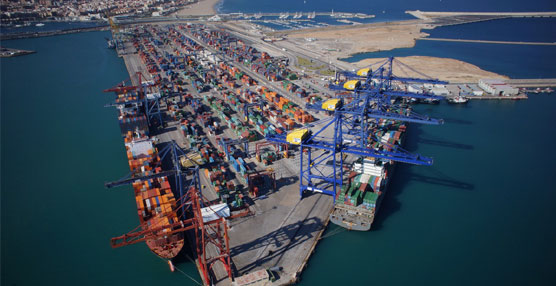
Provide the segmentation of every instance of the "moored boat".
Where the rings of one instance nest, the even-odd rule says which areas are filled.
[[[386,191],[389,179],[392,175],[394,167],[393,161],[373,158],[361,158],[352,165],[352,169],[340,192],[336,196],[334,208],[330,216],[330,221],[338,225],[351,230],[366,231],[370,230],[379,207]],[[379,139],[372,144],[371,148],[390,150],[395,146],[401,145],[402,138],[407,126],[400,122],[381,119],[378,126],[381,130],[376,134]]]
[[[446,100],[450,103],[459,104],[467,103],[469,99],[466,97],[459,95],[457,95],[457,96],[449,98]]]
[[[134,191],[141,228],[146,231],[153,230],[146,237],[146,245],[157,255],[168,260],[178,255],[184,245],[184,237],[182,232],[170,233],[174,229],[173,225],[179,222],[178,215],[176,211],[176,201],[173,194],[168,180],[166,176],[164,176],[141,181],[137,181],[132,184]],[[153,139],[146,137],[134,137],[129,131],[125,144],[131,172],[133,176],[142,177],[162,172],[160,165],[160,159],[157,148],[154,146]]]

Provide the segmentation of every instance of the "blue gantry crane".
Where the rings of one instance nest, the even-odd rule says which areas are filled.
[[[219,142],[219,143],[223,148],[225,155],[226,160],[233,160],[231,157],[231,152],[234,150],[229,150],[234,146],[239,145],[243,147],[244,151],[247,156],[249,155],[249,141],[246,139],[235,139],[235,140],[227,138],[221,138]]]
[[[246,122],[248,119],[249,112],[248,112],[250,107],[259,107],[259,108],[262,113],[264,105],[263,102],[259,101],[260,102],[249,103],[245,103],[243,107],[244,119]]]
[[[432,165],[433,159],[410,153],[396,145],[389,146],[388,150],[378,150],[368,147],[368,143],[370,132],[370,125],[367,120],[360,120],[373,117],[367,117],[365,112],[359,113],[346,106],[336,109],[332,117],[319,121],[304,128],[294,130],[285,136],[275,135],[266,136],[267,141],[285,144],[298,145],[300,150],[300,197],[306,191],[319,192],[334,196],[341,186],[343,181],[344,154],[348,154],[420,165]],[[314,156],[314,149],[321,150],[319,155]],[[400,114],[397,119],[405,119],[404,115]],[[304,163],[304,155],[305,151],[308,159]],[[318,129],[314,132],[310,129],[314,127]],[[426,123],[433,122],[425,119]]]
[[[329,84],[329,89],[339,91],[345,90],[350,91],[366,91],[374,89],[382,89],[387,90],[392,93],[393,91],[392,81],[396,81],[404,83],[419,83],[442,84],[447,84],[447,82],[432,78],[395,59],[394,57],[389,57],[388,59],[371,65],[371,66],[378,65],[378,67],[374,70],[370,67],[358,70],[357,73],[346,71],[336,73],[334,82]],[[401,71],[406,72],[406,69],[411,71],[424,77],[425,78],[404,77],[398,76],[394,74],[394,68],[396,67]],[[430,95],[424,95],[430,98]],[[397,66],[393,66],[395,62]],[[399,93],[400,97],[403,93]]]
[[[380,120],[391,120],[435,125],[442,124],[442,120],[418,114],[412,111],[409,106],[395,103],[398,97],[438,98],[434,95],[395,91],[391,82],[398,79],[405,83],[420,80],[413,78],[399,78],[392,75],[391,69],[392,57],[374,73],[369,72],[363,84],[358,79],[352,89],[342,87],[342,90],[351,90],[351,95],[344,97],[336,98],[306,106],[310,108],[327,112],[332,115],[327,118],[290,132],[286,136],[276,135],[270,135],[266,136],[267,141],[299,146],[300,162],[300,197],[307,191],[319,192],[333,196],[335,201],[337,191],[341,188],[343,181],[343,169],[345,155],[349,154],[357,156],[370,157],[385,161],[391,161],[422,165],[432,165],[433,159],[408,152],[397,145],[384,142],[373,133]],[[380,148],[371,148],[371,142],[380,142]],[[420,82],[439,83],[437,80],[425,79]],[[385,73],[385,64],[391,65],[389,71]],[[339,90],[336,85],[330,87],[334,90]]]
[[[142,82],[144,77],[141,72],[136,72],[138,85],[134,86],[131,78],[109,89],[104,90],[104,92],[114,92],[118,95],[131,95],[125,98],[125,96],[113,103],[107,104],[106,107],[130,106],[135,104],[137,106],[143,106],[148,123],[150,126],[154,121],[158,120],[158,124],[162,125],[162,113],[160,107],[160,101],[162,98],[160,94],[155,92],[149,93],[148,91],[153,89],[154,85],[147,82]],[[127,81],[130,85],[125,85]]]

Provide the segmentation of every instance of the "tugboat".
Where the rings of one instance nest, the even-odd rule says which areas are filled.
[[[421,102],[428,104],[439,104],[440,102],[440,100],[435,98],[425,98],[427,99],[423,99]]]
[[[469,99],[466,97],[459,95],[456,96],[451,98],[449,98],[446,100],[450,103],[456,104],[460,104],[467,103]]]
[[[113,40],[111,40],[107,38],[104,39],[107,41],[107,47],[110,49],[115,49],[116,47],[115,41]]]

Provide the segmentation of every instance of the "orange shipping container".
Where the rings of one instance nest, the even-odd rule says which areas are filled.
[[[288,129],[292,129],[294,125],[294,123],[291,119],[287,119],[286,122],[285,122]]]

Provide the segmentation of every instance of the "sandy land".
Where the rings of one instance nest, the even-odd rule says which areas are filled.
[[[420,31],[427,26],[420,20],[412,20],[410,21],[404,21],[388,23],[379,23],[351,26],[329,27],[325,28],[290,31],[284,33],[288,40],[300,44],[309,45],[312,50],[323,52],[325,51],[333,57],[340,58],[344,58],[357,53],[371,52],[389,50],[397,48],[407,48],[415,46],[415,40],[429,35]],[[317,39],[312,42],[307,41],[307,39],[311,38]]]
[[[508,79],[508,77],[483,70],[476,66],[465,62],[453,59],[421,56],[412,56],[408,57],[399,57],[395,59],[415,70],[433,78],[451,82],[453,83],[472,82],[476,82],[482,78],[489,78]],[[396,67],[401,65],[394,64],[394,74],[398,76],[418,77],[423,79],[423,76],[406,68],[402,70]],[[385,58],[370,58],[355,63],[356,66],[361,67],[367,67],[372,64],[386,60]]]
[[[187,6],[175,13],[175,15],[181,16],[194,15],[212,15],[216,14],[216,9],[213,7],[216,5],[221,1],[219,0],[200,0],[197,3],[190,5]]]
[[[404,21],[385,23],[378,23],[349,26],[340,26],[279,32],[272,34],[285,36],[290,44],[311,52],[316,58],[327,59],[337,59],[346,58],[357,53],[384,51],[399,48],[410,48],[414,46],[417,39],[429,36],[422,29],[431,28],[424,20],[409,20]],[[446,58],[415,56],[396,58],[416,70],[431,77],[455,83],[466,82],[476,82],[481,78],[507,78],[507,77],[483,70],[474,65],[457,60]],[[365,67],[381,60],[375,58],[364,60],[354,64],[358,67]],[[405,72],[393,70],[398,76],[423,77],[417,73],[413,73],[409,70]]]

